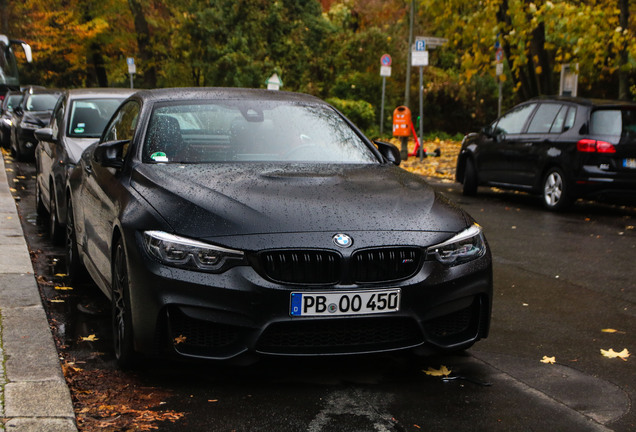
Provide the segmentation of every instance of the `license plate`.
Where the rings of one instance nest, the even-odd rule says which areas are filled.
[[[623,167],[628,168],[636,169],[636,158],[628,158],[623,160]]]
[[[401,289],[372,290],[343,292],[291,292],[290,316],[333,316],[389,313],[399,311]]]

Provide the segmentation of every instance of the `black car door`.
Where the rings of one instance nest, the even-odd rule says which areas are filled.
[[[103,280],[110,281],[110,268],[111,246],[114,224],[122,206],[122,201],[126,201],[127,193],[120,170],[113,168],[103,167],[92,158],[84,167],[83,180],[80,193],[83,208],[85,243],[87,256],[96,269]],[[136,101],[131,101],[120,107],[112,119],[100,143],[115,140],[132,140],[137,122],[140,107]],[[125,160],[127,151],[131,146],[126,145],[121,156]]]
[[[525,186],[529,188],[537,184],[537,176],[541,176],[543,162],[548,151],[553,146],[554,138],[559,137],[555,130],[562,131],[557,126],[563,122],[568,108],[561,104],[552,102],[543,102],[536,109],[525,132],[519,135],[515,141],[511,143],[511,163],[515,168],[514,180],[517,185]]]
[[[517,167],[513,165],[515,158],[515,144],[520,138],[523,131],[525,131],[528,120],[536,107],[538,103],[528,103],[517,106],[500,118],[494,125],[489,136],[481,142],[476,157],[476,161],[480,179],[485,182],[507,184],[515,184]]]

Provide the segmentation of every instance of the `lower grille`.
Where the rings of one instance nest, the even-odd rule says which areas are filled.
[[[257,350],[266,353],[291,354],[353,353],[389,350],[414,346],[423,342],[423,337],[416,323],[408,318],[393,318],[334,319],[326,320],[317,320],[282,322],[270,325],[262,335],[257,344]]]
[[[209,350],[226,348],[237,342],[240,335],[236,327],[204,321],[189,317],[177,309],[171,309],[168,314],[168,320],[169,336],[171,341],[179,352],[195,355],[205,355]]]
[[[446,315],[427,321],[423,324],[425,333],[428,339],[440,345],[446,345],[460,342],[480,336],[480,322],[484,320],[482,317],[486,312],[482,310],[482,303],[480,298],[476,297],[471,305],[468,307]]]

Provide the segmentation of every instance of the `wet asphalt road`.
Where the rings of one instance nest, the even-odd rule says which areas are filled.
[[[478,197],[462,197],[456,184],[434,183],[435,187],[470,212],[485,230],[494,258],[495,291],[491,336],[460,355],[433,357],[418,365],[401,356],[377,356],[340,359],[266,360],[248,368],[226,367],[215,364],[191,365],[150,363],[136,374],[146,386],[168,390],[173,394],[161,408],[187,413],[182,420],[158,424],[161,431],[498,431],[636,431],[636,355],[625,360],[602,357],[600,349],[636,352],[636,208],[581,202],[564,214],[544,212],[537,197],[482,188]],[[64,292],[54,288],[64,284],[62,273],[63,248],[51,244],[34,211],[33,164],[10,163],[8,175],[19,198],[18,207],[40,282],[41,292],[57,338],[65,353],[87,367],[113,368],[109,331],[108,303],[91,283]],[[451,381],[424,374],[421,370],[445,366],[452,370]],[[99,340],[81,343],[80,338],[94,333]],[[543,356],[554,357],[556,364],[541,363]],[[602,329],[618,330],[609,334]]]

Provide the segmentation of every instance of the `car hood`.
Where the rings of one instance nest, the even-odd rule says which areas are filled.
[[[46,126],[51,117],[52,111],[29,111],[24,113],[23,120],[38,124],[41,128],[42,127]]]
[[[198,238],[274,233],[377,231],[427,231],[460,232],[468,223],[465,213],[439,195],[421,178],[394,166],[384,165],[288,165],[247,164],[216,164],[194,165],[164,164],[139,164],[133,170],[131,182],[134,189],[161,215],[177,234]]]
[[[67,153],[70,163],[77,164],[84,150],[94,143],[99,139],[97,138],[76,138],[64,137],[64,147]]]

